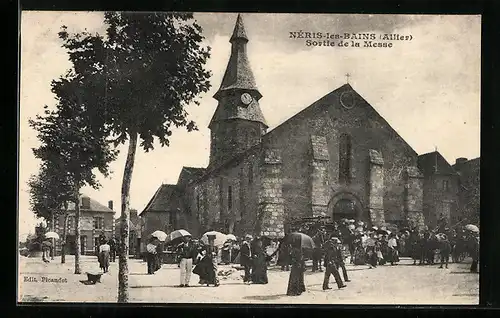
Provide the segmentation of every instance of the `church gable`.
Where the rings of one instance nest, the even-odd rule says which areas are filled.
[[[265,140],[271,141],[283,138],[282,134],[290,134],[290,130],[301,127],[312,132],[310,134],[326,135],[334,131],[339,132],[343,130],[362,129],[371,129],[384,130],[387,138],[392,140],[397,143],[399,147],[404,148],[406,154],[413,156],[418,155],[415,151],[377,111],[347,83],[321,98],[277,127],[263,136]]]

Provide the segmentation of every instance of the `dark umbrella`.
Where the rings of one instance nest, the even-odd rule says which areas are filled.
[[[287,234],[284,239],[284,242],[289,244],[293,247],[299,247],[309,249],[313,249],[315,248],[315,244],[312,238],[309,236],[303,233],[297,232],[292,232],[294,233]]]
[[[379,234],[385,235],[389,234],[387,230],[381,229],[376,230],[376,233]]]

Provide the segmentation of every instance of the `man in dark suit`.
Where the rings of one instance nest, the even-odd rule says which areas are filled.
[[[246,283],[250,283],[251,281],[251,276],[252,258],[250,244],[251,239],[252,241],[252,237],[250,235],[246,235],[240,249],[240,263],[244,268],[244,273],[245,271],[243,282]]]
[[[338,238],[333,238],[333,242],[335,245],[337,251],[335,257],[336,255],[336,259],[334,261],[336,268],[340,275],[340,269],[342,269],[343,277],[345,282],[349,282],[350,281],[348,277],[347,272],[345,265],[345,258],[342,251],[343,247],[343,246],[341,242]]]
[[[334,242],[336,238],[330,238],[325,245],[325,261],[326,269],[324,277],[323,286],[323,290],[331,289],[329,286],[329,279],[332,273],[339,289],[346,287],[347,286],[343,283],[335,263],[338,259],[342,257],[341,252],[336,246]]]

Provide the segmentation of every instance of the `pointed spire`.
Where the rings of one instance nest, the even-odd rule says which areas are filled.
[[[260,122],[267,126],[263,115],[258,103],[262,96],[257,87],[253,73],[247,55],[246,45],[249,40],[245,31],[242,16],[238,13],[233,33],[230,39],[231,45],[231,53],[221,84],[219,89],[214,96],[220,103],[215,112],[209,125],[209,127],[216,121],[238,118],[243,119]],[[255,101],[245,107],[229,107],[225,97],[230,93],[242,94],[244,92],[250,94]]]
[[[257,88],[252,70],[247,56],[246,47],[248,40],[244,27],[241,15],[239,14],[237,18],[233,34],[230,40],[232,46],[230,58],[219,90],[214,96],[217,100],[222,91],[233,89],[253,90],[259,100],[262,96]]]
[[[232,42],[238,39],[242,39],[248,42],[248,40],[244,27],[243,20],[240,13],[239,15],[238,13],[237,19],[233,33],[231,37],[230,42]]]

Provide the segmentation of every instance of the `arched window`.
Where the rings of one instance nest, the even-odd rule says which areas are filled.
[[[350,169],[351,149],[351,137],[347,134],[343,134],[340,136],[339,149],[339,182],[342,183],[346,183],[346,184],[350,183],[351,173]]]

